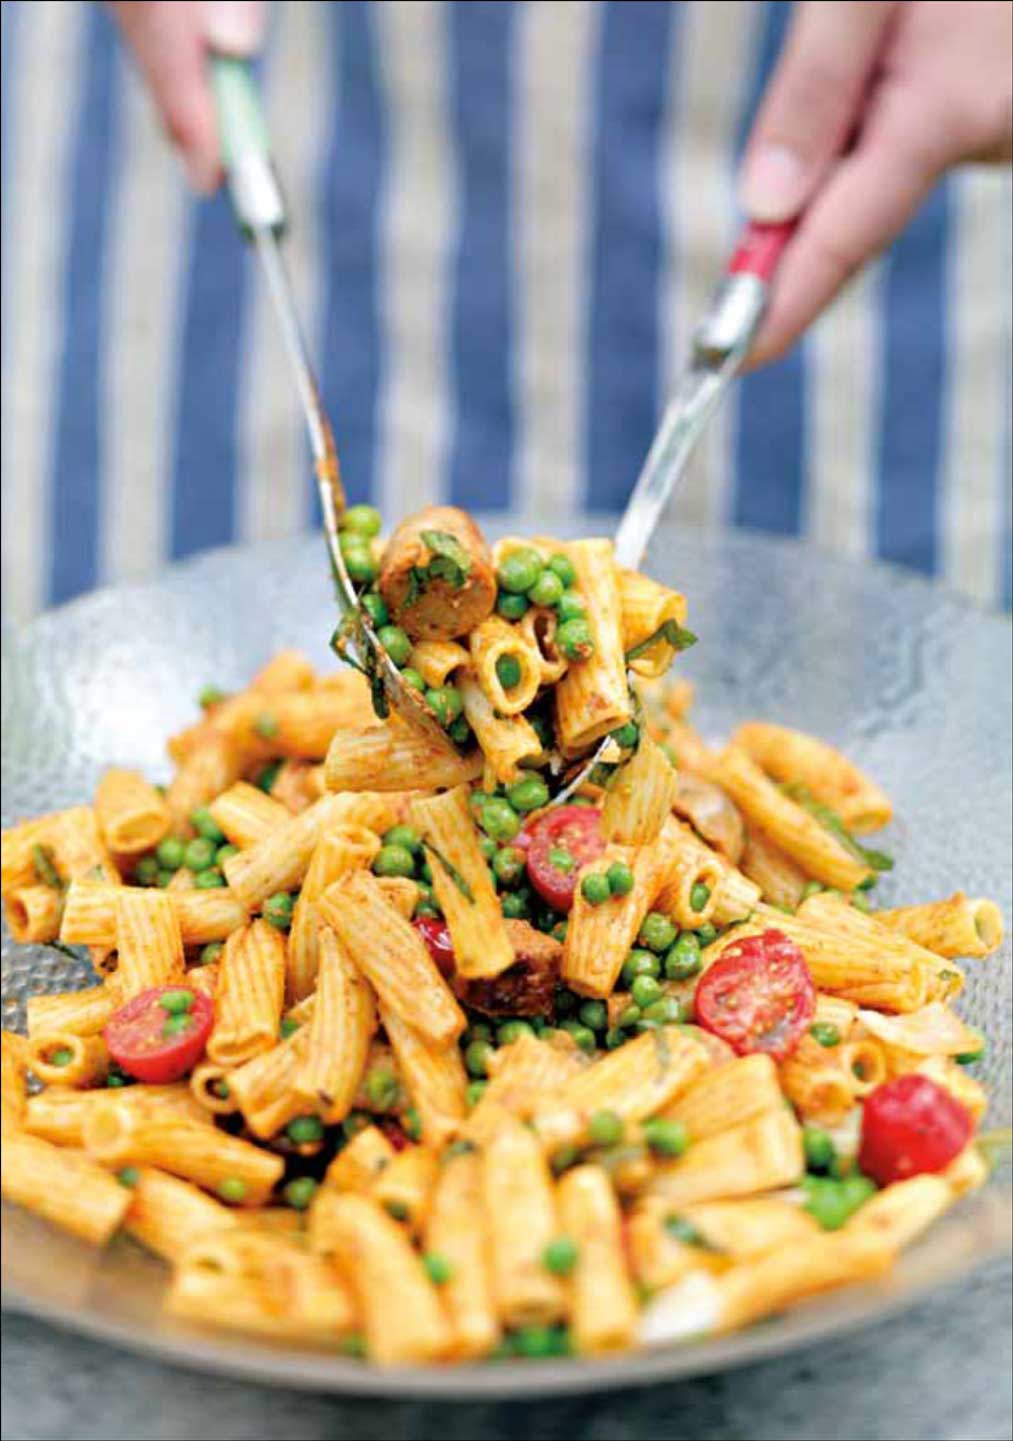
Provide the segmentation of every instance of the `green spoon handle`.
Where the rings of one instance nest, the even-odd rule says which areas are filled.
[[[211,79],[216,108],[222,158],[235,218],[245,234],[260,230],[281,231],[286,223],[285,203],[272,161],[265,117],[251,62],[230,56],[214,55],[211,60]]]

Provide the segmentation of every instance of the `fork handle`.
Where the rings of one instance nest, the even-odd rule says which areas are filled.
[[[222,157],[235,219],[246,236],[257,230],[282,231],[286,222],[285,203],[272,161],[266,121],[252,65],[246,60],[217,54],[210,57],[211,79],[216,111]]]

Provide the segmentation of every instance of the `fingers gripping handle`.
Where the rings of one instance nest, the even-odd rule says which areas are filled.
[[[211,58],[211,75],[223,162],[236,221],[245,232],[261,229],[278,232],[284,227],[286,218],[284,200],[273,168],[265,118],[250,62],[236,58],[216,55]]]
[[[728,274],[750,274],[767,284],[771,282],[784,251],[797,225],[797,220],[792,220],[776,224],[748,223],[740,234],[737,245],[728,266]]]

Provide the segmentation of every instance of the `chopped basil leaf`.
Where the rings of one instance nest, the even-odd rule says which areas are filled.
[[[696,635],[680,625],[673,618],[664,622],[650,635],[629,649],[625,654],[625,661],[630,662],[649,652],[654,646],[662,642],[668,644],[676,652],[684,651],[694,645],[697,641]]]
[[[430,576],[445,579],[459,589],[472,568],[472,557],[455,536],[449,533],[435,530],[421,531],[421,539],[433,556],[427,567]],[[438,561],[445,563],[437,569]]]
[[[466,880],[441,851],[428,840],[424,840],[423,845],[426,850],[431,852],[458,889],[470,903],[474,903],[475,899],[474,894]]]
[[[40,844],[32,845],[31,852],[33,866],[36,876],[41,883],[56,889],[63,889],[63,883],[53,861],[53,854],[50,848]]]
[[[803,783],[789,783],[782,787],[784,793],[820,822],[854,856],[876,872],[892,871],[894,863],[892,857],[881,851],[862,846],[848,830],[840,816],[830,807],[816,799]]]

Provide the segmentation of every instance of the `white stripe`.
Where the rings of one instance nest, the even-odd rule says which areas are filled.
[[[449,11],[443,4],[393,0],[373,9],[389,133],[388,170],[380,202],[380,296],[383,357],[379,403],[378,503],[390,522],[437,499],[443,488],[450,423],[448,340],[450,260],[457,201],[447,95]]]
[[[119,194],[110,216],[109,256],[104,271],[108,287],[103,428],[107,458],[100,542],[100,577],[109,582],[148,575],[166,559],[178,368],[176,362],[187,231],[187,200],[179,162],[171,150],[149,95],[133,69],[124,66]]]
[[[675,27],[667,91],[669,97],[662,140],[661,197],[665,250],[659,293],[661,313],[661,405],[672,394],[689,353],[691,335],[712,295],[733,242],[735,229],[735,148],[754,66],[753,57],[759,40],[760,8],[754,3],[733,5],[693,4],[683,6],[680,24]],[[737,393],[734,385],[709,423],[672,503],[671,519],[703,525],[724,523],[731,497]]]
[[[809,334],[807,360],[809,403],[806,487],[801,528],[818,546],[860,559],[872,551],[874,481],[882,388],[880,382],[880,333],[883,266],[878,264],[866,268],[825,313]]]
[[[63,285],[70,216],[63,202],[70,193],[70,166],[84,72],[85,8],[78,5],[24,5],[19,39],[14,152],[10,158],[15,207],[6,204],[4,244],[8,251],[3,323],[7,330],[2,381],[3,610],[6,618],[19,622],[36,612],[44,602],[49,568],[49,525],[57,385],[63,322]]]
[[[974,169],[958,173],[952,179],[953,219],[947,283],[950,346],[940,498],[941,571],[951,584],[985,605],[997,604],[1001,582],[999,536],[1003,512],[1002,486],[1009,485],[1009,473],[1003,473],[1003,454],[1006,442],[1005,399],[1010,377],[1002,361],[1010,345],[1009,319],[1013,302],[1010,248],[1010,211],[1013,200],[1009,171]]]
[[[321,250],[316,197],[321,148],[326,142],[334,81],[325,5],[284,4],[276,6],[265,80],[267,122],[291,220],[283,246],[298,312],[310,345],[318,339],[311,327],[320,293]],[[251,541],[296,533],[306,525],[312,473],[308,458],[303,419],[270,297],[259,267],[253,267],[242,342],[238,433],[237,526],[239,538]]]
[[[514,197],[517,292],[515,360],[518,412],[513,505],[526,523],[550,530],[559,527],[581,504],[585,458],[584,391],[588,283],[590,158],[594,67],[600,39],[601,7],[592,0],[564,4],[536,0],[518,11],[517,77],[513,98],[516,127]]]

